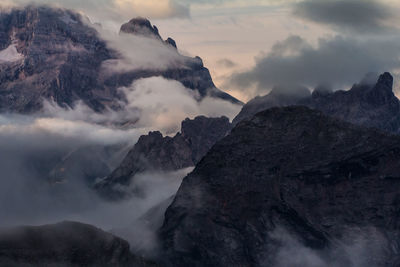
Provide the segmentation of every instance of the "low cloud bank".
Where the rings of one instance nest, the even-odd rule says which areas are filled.
[[[276,255],[273,260],[273,267],[340,267],[344,266],[355,267],[361,267],[368,266],[372,267],[385,266],[388,264],[387,259],[390,259],[391,245],[386,235],[374,227],[364,227],[360,228],[350,228],[346,229],[342,239],[334,241],[332,247],[321,250],[314,250],[303,245],[294,237],[283,228],[278,228],[269,236],[280,245]]]
[[[142,218],[152,207],[160,205],[164,208],[151,219],[160,220],[166,207],[165,202],[176,193],[182,179],[190,169],[174,172],[154,173],[150,172],[138,175],[126,190],[134,190],[137,194],[128,200],[112,203],[103,200],[90,188],[95,181],[105,177],[94,177],[87,170],[107,175],[120,163],[128,151],[136,142],[140,135],[146,134],[151,130],[160,130],[165,134],[175,134],[183,119],[200,115],[218,116],[225,115],[233,117],[241,107],[225,101],[208,97],[201,100],[193,91],[184,87],[181,83],[158,77],[137,80],[129,87],[119,89],[126,93],[126,102],[121,103],[122,109],[117,111],[108,110],[100,114],[93,111],[82,103],[78,103],[72,108],[64,109],[51,102],[45,102],[43,112],[32,115],[0,114],[0,168],[2,172],[0,180],[0,226],[49,224],[65,220],[71,220],[92,224],[107,230],[111,230],[130,241],[135,251],[139,250],[143,253],[150,253],[156,249],[155,230]]]
[[[269,53],[261,55],[256,59],[255,66],[249,70],[234,74],[231,78],[228,84],[236,88],[242,88],[250,93],[252,87],[254,90],[253,95],[264,94],[274,87],[279,86],[285,87],[289,86],[298,85],[314,88],[320,85],[328,85],[335,89],[343,89],[358,81],[368,73],[372,72],[379,73],[399,69],[400,65],[400,46],[399,38],[395,36],[388,36],[377,39],[373,38],[366,40],[350,37],[337,36],[330,38],[320,38],[317,46],[313,46],[304,39],[299,36],[290,36],[286,40],[276,43]]]

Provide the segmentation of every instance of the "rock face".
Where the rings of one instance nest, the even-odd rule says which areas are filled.
[[[357,84],[347,91],[341,91],[331,92],[324,90],[315,90],[311,96],[299,98],[296,96],[287,96],[286,99],[276,101],[276,97],[274,96],[273,92],[263,97],[259,97],[251,101],[245,105],[240,113],[234,120],[234,125],[244,119],[249,119],[258,112],[276,106],[283,106],[296,104],[303,105],[319,110],[328,115],[338,118],[360,125],[377,128],[394,133],[400,133],[400,102],[392,92],[393,78],[389,73],[384,73],[379,78],[375,85],[363,84]]]
[[[92,226],[78,223],[68,222],[64,222],[59,224],[34,227],[20,227],[0,230],[0,265],[3,266],[112,266],[153,266],[139,258],[133,256],[130,252],[128,243],[121,239]]]
[[[241,121],[245,119],[249,119],[257,113],[272,107],[281,107],[293,105],[302,100],[308,99],[311,95],[310,91],[306,88],[301,87],[293,88],[286,90],[283,88],[276,87],[267,95],[262,97],[258,96],[250,101],[244,105],[240,113],[233,119],[232,124],[235,125]]]
[[[126,23],[121,26],[120,32],[129,34],[142,35],[148,37],[153,37],[161,40],[161,36],[160,35],[157,27],[151,25],[150,21],[144,18],[135,18]]]
[[[187,88],[197,91],[201,97],[210,96],[222,98],[236,103],[240,101],[217,89],[213,82],[208,69],[204,68],[202,61],[197,58],[191,58],[179,55],[184,63],[178,66],[164,71],[145,69],[138,71],[128,71],[109,76],[104,74],[103,63],[121,57],[117,52],[109,48],[106,42],[102,40],[94,26],[79,15],[71,11],[44,7],[30,6],[24,9],[16,9],[8,13],[0,13],[0,112],[32,113],[41,110],[43,99],[54,100],[60,107],[72,107],[76,101],[80,100],[94,110],[100,112],[106,108],[115,109],[121,108],[120,101],[125,99],[118,89],[123,86],[130,86],[136,79],[158,76],[179,81]],[[163,42],[156,27],[151,25],[148,20],[139,18],[132,20],[121,27],[121,32],[160,39],[160,45],[173,45],[176,49],[176,44],[171,38]]]
[[[81,180],[90,187],[92,187],[96,181],[96,179],[103,178],[109,175],[119,164],[124,158],[129,148],[125,148],[124,145],[107,146],[94,145],[90,146],[86,146],[72,151],[63,155],[57,163],[50,164],[47,168],[51,168],[47,175],[51,184],[56,184],[69,183],[74,180]],[[46,166],[40,165],[40,168],[46,169]]]
[[[106,44],[98,38],[95,30],[85,25],[80,16],[70,11],[58,10],[42,7],[28,7],[23,10],[15,10],[10,13],[0,13],[0,51],[14,45],[21,59],[0,62],[0,111],[27,113],[40,110],[43,99],[52,99],[59,105],[63,107],[72,105],[74,101],[81,100],[95,110],[100,111],[107,105],[112,106],[112,99],[116,97],[116,90],[108,91],[97,83],[101,64],[105,60],[112,58],[112,52],[106,48]]]
[[[348,229],[360,231],[365,228],[371,228],[383,238],[376,250],[364,251],[365,263],[370,266],[397,266],[400,262],[399,246],[400,220],[398,211],[400,206],[400,138],[340,121],[304,107],[287,107],[283,108],[272,108],[238,124],[230,134],[217,143],[197,165],[194,171],[185,178],[173,202],[166,212],[160,235],[165,251],[164,266],[311,266],[311,261],[302,265],[301,257],[307,258],[311,252],[329,257],[326,266],[353,266],[354,260],[360,256],[348,251],[333,255],[328,251],[344,249],[343,240]],[[284,243],[278,229],[282,229],[302,247],[284,252]],[[367,245],[374,243],[374,236],[365,234]],[[278,264],[283,260],[294,260],[289,264]]]
[[[208,118],[200,115],[193,120],[187,119],[182,122],[181,132],[173,137],[163,137],[160,132],[151,132],[145,136],[141,136],[135,146],[128,154],[121,164],[109,177],[97,184],[97,188],[101,191],[105,191],[109,194],[114,185],[128,185],[135,174],[148,170],[163,171],[168,171],[177,170],[193,166],[203,157],[214,144],[225,136],[231,130],[231,125],[228,118],[224,117],[218,118]]]
[[[394,94],[392,90],[393,84],[393,76],[389,73],[384,73],[379,78],[375,85],[356,84],[348,91],[339,91],[332,93],[323,95],[319,94],[313,94],[311,98],[301,103],[315,109],[320,110],[326,114],[338,118],[357,124],[369,127],[374,127],[386,131],[394,133],[400,133],[400,101]]]

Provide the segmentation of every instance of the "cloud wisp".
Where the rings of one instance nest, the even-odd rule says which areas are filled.
[[[330,26],[339,31],[349,33],[374,34],[378,33],[379,34],[391,32],[396,30],[392,24],[393,20],[398,19],[396,13],[391,6],[382,2],[371,0],[328,0],[322,1],[310,0],[294,3],[293,14],[303,19]]]
[[[107,111],[101,114],[96,113],[82,103],[78,103],[72,108],[64,109],[51,102],[45,102],[43,112],[31,115],[0,114],[0,167],[2,174],[0,181],[0,226],[23,225],[35,225],[53,223],[64,220],[71,220],[92,224],[107,230],[111,230],[130,241],[134,250],[138,250],[142,253],[150,253],[157,248],[156,229],[149,227],[142,217],[152,208],[159,205],[167,207],[163,203],[176,193],[182,179],[190,169],[173,172],[148,172],[137,176],[127,190],[132,187],[141,193],[125,201],[112,203],[100,198],[90,187],[86,171],[87,166],[101,162],[98,166],[109,168],[109,173],[120,163],[130,147],[136,142],[140,135],[146,134],[151,130],[160,130],[164,133],[175,134],[183,119],[200,115],[235,115],[241,107],[225,101],[207,97],[199,101],[194,91],[186,88],[180,83],[159,77],[137,80],[129,87],[120,89],[125,92],[127,101],[119,111]],[[163,210],[153,219],[162,221]],[[105,177],[91,177],[91,183]],[[81,164],[80,160],[88,159],[96,160]],[[139,238],[144,238],[146,242],[137,242]]]
[[[111,20],[119,23],[136,16],[142,16],[154,19],[162,19],[174,17],[186,18],[190,16],[190,11],[188,6],[175,0],[105,0],[87,0],[83,1],[75,0],[6,0],[1,3],[1,7],[17,7],[32,4],[43,4],[52,6],[72,9],[83,12],[92,18],[97,21]]]
[[[344,87],[350,85],[359,80],[366,74],[372,72],[380,73],[386,71],[396,69],[400,67],[400,52],[399,38],[390,36],[378,39],[374,38],[367,40],[357,38],[337,36],[332,38],[320,38],[317,46],[313,46],[304,39],[298,36],[290,36],[286,40],[276,43],[269,53],[259,56],[256,60],[256,64],[252,69],[242,72],[234,74],[231,78],[229,84],[232,86],[242,88],[246,90],[253,87],[256,91],[255,94],[264,94],[277,85],[301,85],[313,88],[319,85],[323,84],[338,88]]]

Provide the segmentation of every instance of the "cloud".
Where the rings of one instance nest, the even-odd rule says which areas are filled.
[[[0,4],[2,6],[21,6],[29,4],[44,4],[77,10],[86,14],[97,21],[101,22],[105,20],[113,20],[119,22],[125,21],[133,17],[142,16],[154,19],[163,19],[173,17],[190,17],[190,11],[188,6],[175,0],[86,0],[84,1],[74,0],[6,0]]]
[[[40,225],[67,220],[78,221],[91,224],[106,230],[116,230],[115,233],[131,242],[132,249],[140,249],[144,253],[156,249],[155,229],[149,228],[146,221],[139,219],[155,206],[161,205],[170,197],[176,193],[182,179],[191,169],[186,169],[174,172],[150,172],[139,175],[130,186],[141,194],[123,202],[109,202],[102,199],[86,184],[85,177],[79,176],[68,177],[62,181],[53,181],[49,179],[50,170],[79,147],[86,150],[85,132],[80,137],[63,139],[56,135],[42,131],[21,133],[17,137],[0,132],[0,144],[2,148],[0,152],[0,168],[2,172],[0,182],[0,226],[27,225]],[[137,237],[147,238],[142,243]],[[156,216],[163,216],[163,210]],[[154,221],[163,219],[154,217]],[[92,155],[97,159],[98,155]]]
[[[332,38],[320,38],[317,46],[313,46],[299,36],[290,36],[286,40],[276,43],[268,54],[260,55],[256,60],[255,66],[250,70],[234,74],[229,81],[229,85],[241,88],[244,90],[254,87],[257,93],[264,93],[268,90],[277,85],[302,85],[314,88],[319,85],[323,84],[335,87],[341,87],[350,85],[359,80],[367,73],[372,72],[381,73],[385,71],[391,71],[400,67],[400,43],[399,37],[391,36],[378,38],[364,39],[337,36]]]
[[[190,13],[188,6],[173,0],[114,0],[118,10],[122,11],[121,13],[127,13],[123,11],[130,10],[138,12],[138,15],[144,16],[152,18],[158,18],[181,17],[189,17]]]
[[[185,87],[179,82],[172,80],[168,80],[161,77],[153,77],[136,81],[129,87],[121,88],[127,98],[128,104],[126,107],[127,110],[139,110],[140,114],[137,124],[138,127],[153,127],[168,134],[176,133],[179,130],[181,121],[188,117],[192,118],[199,115],[212,116],[212,117],[227,116],[232,119],[240,110],[241,107],[226,101],[209,97],[206,97],[200,100],[196,92]]]
[[[326,0],[322,1],[318,0],[307,0],[294,4],[293,14],[301,18],[318,23],[325,24],[334,27],[336,30],[351,33],[386,33],[395,30],[391,24],[397,17],[393,7],[387,4],[373,0]]]
[[[234,105],[226,101],[206,97],[200,101],[194,91],[184,87],[181,83],[159,77],[137,80],[129,87],[120,89],[126,92],[126,102],[121,103],[122,109],[118,111],[108,110],[101,114],[95,112],[79,101],[72,108],[64,109],[51,102],[45,102],[43,112],[32,115],[0,114],[0,168],[2,172],[0,183],[0,225],[40,224],[51,223],[63,220],[74,220],[92,224],[105,229],[112,229],[145,251],[156,248],[154,229],[149,227],[140,218],[154,206],[162,204],[176,192],[182,179],[190,169],[176,172],[150,172],[136,176],[131,185],[123,190],[134,189],[141,194],[123,202],[111,203],[99,198],[88,184],[85,164],[97,166],[99,160],[109,167],[110,172],[120,163],[131,146],[138,140],[139,136],[151,130],[160,130],[164,133],[175,133],[184,118],[205,114],[220,116],[230,112],[232,117],[240,110],[240,106]],[[140,234],[145,234],[149,238],[146,243],[134,242]],[[92,182],[103,177],[90,177]],[[64,174],[53,176],[54,171]]]
[[[217,61],[217,65],[224,68],[228,68],[228,69],[236,67],[237,65],[236,63],[229,59],[223,58],[225,59],[221,59]]]
[[[128,34],[120,34],[100,28],[97,28],[101,38],[107,42],[109,48],[118,51],[120,58],[116,59],[108,60],[103,63],[103,67],[111,72],[124,72],[136,70],[164,70],[172,68],[184,66],[191,59],[181,56],[176,49],[171,46],[164,43],[159,39]]]
[[[155,221],[161,221],[170,197],[176,193],[182,179],[192,169],[186,169],[174,172],[149,172],[138,175],[129,186],[120,190],[133,190],[139,193],[126,201],[111,203],[100,198],[88,185],[84,166],[78,162],[82,159],[91,159],[104,161],[109,167],[118,165],[131,146],[135,143],[140,135],[152,130],[172,131],[179,128],[182,120],[188,116],[193,117],[202,114],[222,115],[233,110],[232,117],[238,112],[240,107],[225,101],[206,97],[200,102],[194,91],[185,88],[181,83],[159,77],[137,80],[131,87],[120,89],[126,92],[127,102],[122,104],[122,109],[118,111],[106,111],[101,114],[96,113],[79,101],[73,108],[64,109],[51,102],[45,102],[43,112],[33,115],[1,114],[0,119],[0,167],[2,171],[0,182],[0,226],[11,225],[34,225],[52,223],[64,220],[78,221],[95,225],[104,229],[110,230],[129,241],[135,251],[139,249],[141,254],[151,254],[157,247],[156,230],[142,217],[156,205],[160,211],[150,218]],[[53,171],[68,172],[71,166],[63,163],[72,161],[77,169],[71,174],[53,177]],[[85,161],[88,165],[97,164],[91,161]]]
[[[385,258],[389,258],[388,253],[391,245],[385,234],[373,227],[348,228],[343,231],[341,240],[337,239],[332,241],[333,245],[322,250],[311,249],[303,245],[297,238],[281,227],[277,227],[269,236],[274,240],[274,244],[279,244],[279,248],[272,265],[274,267],[299,267],[303,266],[314,267],[339,267],[343,266],[362,267],[367,266],[376,267],[385,265]],[[261,262],[260,266],[268,265],[269,259],[265,262]]]

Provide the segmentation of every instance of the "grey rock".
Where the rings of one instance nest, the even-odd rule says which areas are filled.
[[[198,91],[200,98],[207,96],[219,97],[237,103],[241,102],[221,91],[215,87],[209,72],[197,58],[190,58],[181,55],[183,64],[164,71],[149,70],[129,71],[112,75],[105,75],[101,66],[105,61],[120,58],[119,53],[108,47],[105,41],[101,39],[94,25],[92,26],[80,15],[71,11],[43,6],[29,6],[23,9],[15,9],[7,13],[0,13],[0,51],[14,46],[20,58],[9,61],[0,61],[0,112],[33,113],[41,110],[43,99],[52,100],[62,107],[73,107],[77,101],[81,101],[97,112],[102,112],[107,108],[117,110],[121,108],[121,101],[125,101],[124,95],[117,89],[124,86],[130,86],[136,79],[158,76],[179,81],[191,90]],[[148,20],[138,18],[131,21],[121,27],[121,31],[130,34],[150,35],[159,39],[163,43],[156,27],[151,25]],[[169,46],[174,44],[171,40],[167,41]]]
[[[231,125],[228,118],[224,117],[218,118],[208,118],[203,116],[199,116],[192,120],[188,119],[182,121],[181,132],[172,137],[163,137],[160,132],[151,132],[147,135],[141,136],[136,144],[117,168],[105,179],[96,184],[96,188],[105,196],[113,198],[119,198],[123,197],[120,192],[113,192],[113,187],[117,185],[129,185],[135,175],[142,172],[150,170],[155,171],[171,171],[185,168],[195,166],[214,144],[225,136],[231,130]]]
[[[177,50],[177,45],[175,40],[169,37],[168,39],[167,37],[166,43],[167,43],[172,46],[176,48]]]
[[[163,266],[274,266],[283,244],[276,236],[277,229],[283,228],[294,240],[309,250],[321,254],[334,248],[346,233],[346,229],[372,227],[382,234],[385,246],[381,255],[377,251],[365,252],[369,266],[397,266],[400,256],[397,248],[400,231],[399,218],[400,166],[400,137],[383,133],[377,130],[356,126],[327,116],[320,112],[304,107],[286,107],[269,109],[239,123],[228,136],[219,141],[184,180],[173,202],[166,212],[160,235],[165,250]],[[341,253],[328,261],[328,266],[352,266],[349,259],[360,256]],[[366,235],[367,243],[373,243],[373,237]]]
[[[393,84],[393,76],[389,73],[384,73],[379,78],[375,85],[361,84],[356,84],[348,91],[339,91],[325,95],[315,96],[309,99],[299,103],[321,111],[328,115],[360,125],[377,128],[386,131],[398,134],[400,133],[400,102],[394,94],[392,90]]]
[[[152,263],[131,254],[128,242],[92,226],[84,224],[72,222],[63,222],[58,224],[33,227],[26,226],[22,227],[6,228],[0,229],[0,266],[155,266]]]
[[[116,168],[124,158],[129,150],[130,146],[126,147],[122,145],[104,146],[98,145],[93,145],[89,146],[86,146],[70,151],[63,153],[59,161],[55,164],[53,163],[49,165],[50,170],[48,175],[50,184],[58,184],[67,183],[78,179],[84,182],[87,186],[92,187],[95,183],[97,179],[103,178],[111,174],[112,170]],[[42,168],[45,166],[39,166]]]
[[[80,100],[96,111],[102,110],[106,105],[114,106],[113,98],[117,98],[117,90],[107,89],[98,84],[101,63],[105,60],[112,58],[114,53],[105,47],[106,43],[98,38],[96,30],[83,23],[80,15],[69,11],[42,7],[30,6],[22,10],[16,9],[9,13],[0,13],[0,49],[4,49],[14,43],[17,50],[24,58],[15,62],[0,63],[0,111],[7,112],[30,113],[41,109],[43,99],[53,100],[62,107],[72,106],[75,101]]]
[[[139,17],[131,20],[127,23],[126,23],[121,26],[120,33],[132,34],[137,35],[141,35],[147,37],[151,37],[156,38],[161,40],[161,36],[160,35],[157,27],[156,26],[152,26],[149,20],[144,18]]]
[[[363,83],[355,84],[349,91],[341,91],[332,92],[326,88],[317,88],[311,96],[299,98],[297,95],[287,95],[286,98],[277,98],[273,92],[263,97],[256,98],[244,106],[242,110],[234,120],[234,125],[245,119],[250,119],[258,112],[275,106],[302,105],[319,110],[326,114],[352,123],[369,127],[374,127],[386,131],[394,133],[400,133],[400,104],[399,100],[394,94],[392,90],[393,84],[393,78],[390,73],[384,73],[379,78],[377,82],[373,85]]]
[[[293,105],[302,100],[307,99],[311,96],[310,92],[307,88],[299,87],[287,89],[281,87],[277,87],[272,89],[268,95],[262,97],[258,96],[247,103],[243,106],[241,111],[233,120],[232,124],[235,125],[241,121],[245,119],[249,119],[253,116],[259,112],[272,107],[281,107]]]

